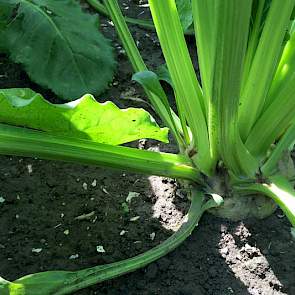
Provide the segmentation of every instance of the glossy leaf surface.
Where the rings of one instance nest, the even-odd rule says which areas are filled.
[[[45,131],[52,134],[90,140],[96,142],[117,145],[143,138],[151,138],[165,142],[167,142],[168,129],[159,127],[149,113],[142,109],[131,108],[120,110],[113,102],[97,103],[93,96],[88,94],[77,100],[69,103],[56,105],[48,102],[40,95],[28,89],[7,89],[5,90],[0,90],[0,122],[12,125],[20,126],[38,130]]]

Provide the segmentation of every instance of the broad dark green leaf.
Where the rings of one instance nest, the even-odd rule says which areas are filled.
[[[143,138],[150,138],[162,141],[167,142],[168,129],[159,127],[149,113],[142,109],[131,108],[120,110],[113,102],[99,103],[92,96],[88,94],[77,100],[65,104],[57,105],[49,103],[40,95],[29,89],[6,89],[0,91],[0,122],[12,125],[21,126],[44,131],[52,134],[91,140],[95,142],[117,145]]]
[[[73,100],[87,93],[100,94],[112,79],[115,66],[112,49],[108,40],[98,31],[99,25],[97,17],[83,12],[78,2],[73,0],[0,0],[0,11],[5,11],[0,16],[0,25],[1,27],[6,16],[6,25],[4,30],[0,31],[0,40],[6,41],[0,46],[5,48],[10,54],[11,59],[22,64],[32,80],[44,87],[52,89],[56,94],[66,100]],[[9,9],[12,13],[8,14]]]

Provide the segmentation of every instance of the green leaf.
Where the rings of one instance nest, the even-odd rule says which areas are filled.
[[[172,116],[170,111],[170,107],[168,99],[159,81],[158,77],[154,72],[150,71],[143,71],[137,73],[133,75],[132,80],[136,81],[137,82],[144,87],[149,91],[156,95],[161,101],[166,110],[168,115],[170,116],[172,121]]]
[[[218,27],[216,26],[217,16],[217,8],[216,10],[217,1],[206,1],[192,0],[192,8],[194,20],[194,25],[197,47],[198,61],[200,70],[203,94],[207,120],[209,141],[210,143],[210,153],[213,159],[218,159],[218,154],[217,121],[217,111],[214,105],[212,93],[214,63],[214,59],[216,48],[217,35],[216,31]]]
[[[268,2],[268,0],[255,0],[253,1],[252,10],[252,15],[251,20],[252,20],[250,28],[250,33],[246,55],[244,65],[242,84],[242,90],[243,88],[245,83],[246,83],[255,54],[261,33],[262,28],[264,23],[267,9],[264,7],[270,5],[265,5],[265,2]]]
[[[259,157],[264,157],[271,144],[272,144],[282,135],[291,124],[295,115],[294,85],[295,79],[294,71],[295,61],[295,33],[292,33],[290,38],[285,45],[283,51],[281,48],[282,44],[278,43],[280,51],[282,51],[280,62],[277,68],[276,73],[272,82],[271,87],[266,97],[262,112],[257,119],[250,132],[246,141],[246,145],[250,152]]]
[[[283,51],[276,73],[269,92],[265,102],[264,111],[270,106],[269,105],[273,102],[283,89],[293,79],[294,81],[295,63],[295,32],[293,32],[290,38],[286,44]]]
[[[11,283],[4,280],[0,281],[0,287],[1,295],[57,295],[70,294],[73,292],[89,286],[118,276],[135,270],[144,266],[156,260],[175,249],[179,245],[192,233],[193,229],[197,226],[199,221],[205,210],[211,207],[215,207],[220,205],[214,202],[205,203],[202,193],[194,191],[192,197],[192,202],[187,217],[187,221],[183,223],[180,229],[164,242],[148,251],[132,258],[109,264],[94,267],[75,272],[55,271],[34,274],[23,277]],[[14,290],[18,287],[19,291]]]
[[[44,87],[52,89],[58,96],[68,100],[76,99],[85,93],[99,94],[106,88],[108,83],[112,80],[115,66],[113,51],[108,40],[97,30],[99,26],[97,17],[83,12],[78,2],[73,0],[62,0],[58,1],[46,0],[0,0],[0,11],[12,6],[14,7],[13,14],[7,18],[6,29],[0,32],[0,40],[5,40],[5,44],[0,44],[5,47],[14,61],[22,64],[32,80]]]
[[[213,167],[215,163],[210,154],[209,145],[208,134],[203,94],[198,81],[196,75],[189,53],[183,33],[178,13],[176,7],[175,0],[158,1],[156,0],[149,0],[152,15],[157,32],[168,68],[174,87],[176,94],[177,106],[181,106],[178,112],[183,113],[191,130],[198,153],[195,159],[197,166],[206,174],[212,174]]]
[[[142,71],[134,74],[132,79],[136,81],[142,85],[142,86],[156,97],[158,98],[158,102],[153,105],[157,107],[156,110],[159,113],[161,113],[166,116],[162,116],[167,126],[171,126],[170,128],[178,142],[181,143],[180,148],[184,148],[185,142],[189,145],[189,137],[187,129],[186,122],[183,116],[185,112],[179,112],[180,114],[181,128],[180,128],[182,132],[178,132],[179,130],[177,123],[177,118],[175,118],[175,115],[170,107],[168,99],[160,83],[160,79],[154,72],[150,71]],[[184,139],[179,135],[184,134]],[[180,110],[179,105],[177,110]]]
[[[115,26],[115,27],[129,59],[133,67],[135,73],[144,71],[148,70],[142,58],[135,42],[129,30],[124,17],[121,11],[117,0],[103,0],[104,4],[108,11]],[[183,141],[180,137],[179,131],[175,129],[175,126],[180,119],[174,114],[172,120],[168,110],[163,103],[159,97],[147,89],[147,87],[144,87],[145,92],[153,107],[167,127],[169,127],[177,142],[180,149],[183,149]]]
[[[252,130],[248,137],[246,142],[246,146],[252,154],[259,157],[263,157],[272,144],[281,136],[292,123],[294,120],[295,113],[295,109],[294,88],[295,78],[294,73],[291,78],[286,80],[283,84],[283,86],[278,94],[274,99],[267,109],[263,112],[254,125]]]
[[[231,171],[237,175],[243,175],[254,176],[258,165],[253,161],[254,165],[249,170],[249,156],[242,146],[239,136],[238,123],[238,113],[240,88],[246,49],[247,45],[250,21],[252,2],[251,0],[244,0],[241,2],[234,0],[217,1],[216,6],[216,19],[212,27],[215,34],[215,41],[211,40],[215,45],[213,52],[214,65],[213,69],[212,94],[212,105],[216,112],[216,120],[215,125],[217,130],[218,146],[219,152],[225,164]]]
[[[172,88],[174,88],[170,73],[169,72],[169,71],[166,64],[164,64],[160,65],[156,70],[156,73],[158,77],[159,80],[164,81],[169,84]]]
[[[262,167],[261,170],[264,176],[269,176],[273,174],[279,170],[278,164],[281,159],[285,158],[283,165],[285,161],[286,164],[284,166],[290,168],[291,172],[293,170],[294,172],[294,166],[293,161],[292,161],[290,156],[290,152],[293,148],[295,140],[295,124],[293,123],[288,129],[285,133],[280,139],[271,153],[270,157]]]
[[[216,44],[217,37],[216,32],[216,18],[217,8],[216,10],[217,1],[206,1],[192,0],[192,6],[194,21],[194,27],[195,31],[198,55],[198,61],[200,69],[202,84],[202,89],[206,98],[205,103],[206,107],[206,111],[209,112],[208,108],[211,109],[208,105],[212,97],[212,85],[213,73],[214,59]],[[210,121],[210,112],[207,119]]]
[[[178,13],[179,14],[181,23],[184,31],[186,31],[192,24],[193,23],[192,8],[191,0],[176,0],[176,2]]]
[[[211,154],[216,158],[220,155],[227,168],[237,175],[254,175],[258,166],[256,162],[243,145],[239,137],[238,122],[238,111],[240,88],[244,61],[248,38],[251,13],[252,1],[246,0],[239,2],[234,0],[222,1],[211,1],[193,0],[193,6],[198,52],[203,89],[207,104],[206,110],[207,114]]]
[[[3,6],[1,10],[0,8],[0,32],[1,32],[5,29],[7,24],[10,20],[12,15],[13,15],[13,5],[9,5],[7,4],[4,8]],[[0,34],[0,53],[5,52],[5,48],[3,44],[5,43],[5,38],[3,38],[3,34]],[[1,6],[1,1],[0,4]]]
[[[167,142],[168,129],[159,127],[149,113],[142,109],[138,109],[132,108],[121,110],[111,102],[101,103],[96,102],[93,96],[88,94],[75,101],[59,105],[52,104],[48,102],[40,95],[29,89],[5,89],[0,91],[0,122],[8,124],[26,127],[47,132],[53,134],[84,139],[88,139],[95,142],[117,145],[143,138],[151,138],[165,142]]]
[[[254,124],[259,117],[264,106],[267,94],[272,83],[282,50],[282,45],[289,23],[290,18],[295,2],[294,0],[285,0],[283,6],[281,0],[272,0],[261,36],[250,68],[248,77],[242,90],[239,109],[239,124],[241,136],[243,141],[246,140]]]

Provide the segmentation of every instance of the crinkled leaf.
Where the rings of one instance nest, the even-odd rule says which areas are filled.
[[[98,31],[99,24],[97,17],[83,12],[78,2],[73,0],[0,0],[0,11],[4,11],[0,15],[0,27],[4,25],[2,20],[6,19],[6,27],[0,33],[1,46],[7,50],[14,61],[22,64],[32,80],[44,87],[52,89],[58,96],[68,100],[76,99],[86,93],[98,94],[104,90],[112,79],[115,66],[113,51],[108,40]]]
[[[149,113],[142,109],[131,108],[120,110],[113,102],[97,103],[93,96],[88,94],[75,101],[59,105],[49,103],[40,95],[29,89],[5,89],[0,91],[0,123],[4,123],[12,125],[21,126],[44,131],[55,134],[91,140],[96,142],[117,145],[143,138],[150,138],[162,141],[167,142],[168,129],[159,127]]]
[[[182,26],[184,31],[185,31],[191,26],[193,22],[192,9],[191,0],[176,0],[176,3]]]

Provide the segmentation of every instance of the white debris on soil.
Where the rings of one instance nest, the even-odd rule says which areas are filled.
[[[79,254],[75,254],[73,255],[72,255],[68,258],[71,260],[79,258]]]
[[[284,218],[285,216],[285,214],[283,213],[278,213],[275,215],[279,218]]]
[[[0,198],[0,203],[3,203],[7,200],[5,198],[1,197]]]
[[[133,221],[137,221],[140,217],[141,216],[137,216],[130,218],[130,221],[135,222]]]
[[[96,247],[96,251],[99,253],[105,253],[106,252],[103,246],[101,245],[100,245]]]
[[[154,231],[153,233],[152,233],[149,235],[151,240],[153,241],[154,240],[156,235]]]
[[[97,185],[97,180],[95,178],[91,184],[92,187],[96,187]]]
[[[32,164],[28,164],[27,167],[29,175],[30,174],[33,172]]]
[[[88,189],[88,187],[87,183],[84,182],[82,185],[83,189],[86,190]]]
[[[148,8],[150,5],[147,3],[138,5],[139,7],[144,8]]]
[[[131,203],[132,199],[136,198],[140,196],[140,193],[136,192],[129,192],[129,193],[126,199],[126,202]]]
[[[63,232],[65,235],[69,235],[70,231],[67,229]]]
[[[41,253],[43,249],[41,248],[33,248],[32,251],[32,253],[36,253],[37,254]]]
[[[107,22],[110,26],[114,26],[114,23],[111,21],[107,21]]]
[[[120,237],[121,236],[125,235],[126,231],[124,230],[123,229],[120,233]]]
[[[92,215],[93,217],[95,213],[95,211],[93,211],[87,214],[83,214],[74,218],[76,220],[85,220],[89,219],[87,220],[91,219]]]
[[[106,194],[110,195],[110,193],[105,189],[107,188],[101,187],[102,191]]]

